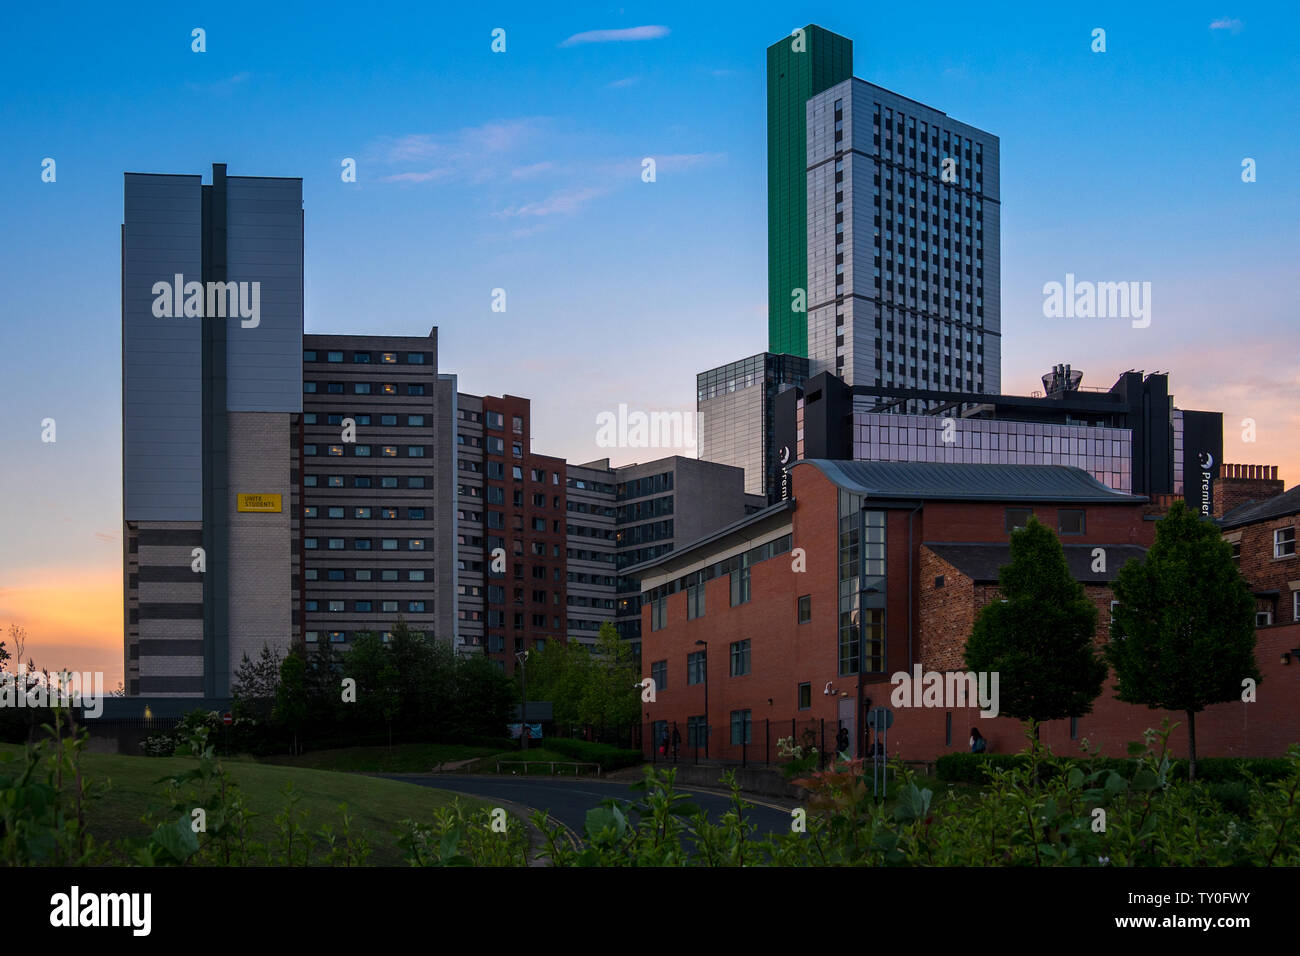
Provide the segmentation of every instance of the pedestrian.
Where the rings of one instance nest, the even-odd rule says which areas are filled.
[[[987,742],[978,729],[972,726],[970,740],[970,748],[972,753],[985,753],[987,749]]]
[[[837,734],[836,741],[836,749],[841,760],[849,760],[850,736],[847,727],[841,726]]]
[[[660,741],[659,754],[667,757],[670,739],[667,727],[665,726],[662,731]]]
[[[679,729],[674,725],[672,736],[672,752],[675,760],[677,758],[682,740]]]

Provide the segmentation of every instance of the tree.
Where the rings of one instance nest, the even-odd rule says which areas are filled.
[[[232,685],[235,710],[242,715],[253,715],[265,717],[270,711],[275,701],[280,675],[280,660],[265,642],[257,661],[250,659],[247,653],[243,654]]]
[[[392,651],[379,636],[371,632],[356,634],[345,660],[344,674],[356,681],[356,708],[367,723],[383,724],[387,731],[390,750],[392,743],[392,726],[402,707],[402,695],[399,687],[400,673]]]
[[[969,670],[999,674],[999,710],[1018,719],[1037,722],[1086,715],[1103,688],[1108,669],[1093,644],[1098,613],[1080,584],[1070,574],[1062,546],[1054,533],[1031,516],[1026,527],[1011,533],[1010,562],[999,570],[1000,601],[993,601],[979,611],[964,655]]]
[[[503,737],[513,708],[519,701],[519,695],[514,683],[497,665],[482,654],[473,654],[455,662],[453,730],[459,735]]]
[[[1255,657],[1254,600],[1216,526],[1177,501],[1156,525],[1156,538],[1144,561],[1130,561],[1121,568],[1113,590],[1117,604],[1112,635],[1105,654],[1117,677],[1117,700],[1186,713],[1188,728],[1189,780],[1195,777],[1196,755],[1195,714],[1210,704],[1241,700],[1245,679],[1262,681]]]
[[[640,712],[640,695],[635,686],[641,679],[630,645],[620,637],[612,622],[605,621],[601,626],[597,640],[590,653],[590,670],[581,701],[582,722],[603,728],[623,727],[637,722]]]
[[[558,727],[569,727],[584,721],[582,702],[585,688],[592,671],[591,656],[583,644],[549,641],[542,649],[533,651],[527,663],[528,695],[531,701],[550,701],[553,707],[553,719]]]
[[[295,647],[281,662],[273,718],[292,733],[292,753],[299,753],[298,736],[305,724],[308,712],[308,703],[306,677],[307,666],[304,653]]]

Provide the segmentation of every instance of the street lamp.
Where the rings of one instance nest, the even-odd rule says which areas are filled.
[[[701,640],[696,640],[695,645],[704,647],[704,659],[703,659],[705,703],[705,724],[704,728],[705,742],[705,754],[707,760],[709,756],[709,741],[710,733],[709,716],[708,693],[707,647],[707,641]]]
[[[521,707],[521,749],[528,750],[529,729],[527,719],[526,663],[530,652],[526,650],[515,655],[520,667],[522,700]]]

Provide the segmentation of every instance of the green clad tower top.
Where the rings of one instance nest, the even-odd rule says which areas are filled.
[[[852,41],[812,24],[767,48],[769,351],[808,357],[807,312],[793,310],[802,299],[806,308],[807,272],[807,184],[806,103],[809,98],[852,76]]]

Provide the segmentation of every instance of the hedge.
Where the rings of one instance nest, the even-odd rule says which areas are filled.
[[[1197,780],[1208,783],[1245,782],[1249,775],[1262,783],[1282,779],[1288,775],[1289,765],[1285,759],[1206,757],[1197,760]],[[1023,754],[978,754],[957,753],[940,756],[936,762],[936,775],[940,780],[978,784],[986,781],[985,768],[1003,770],[1025,766],[1029,758]],[[1083,758],[1061,757],[1064,767],[1079,766],[1085,773],[1100,770],[1113,770],[1128,779],[1136,766],[1136,760],[1119,758]],[[1187,776],[1187,760],[1171,760],[1170,777],[1175,780],[1185,780]]]
[[[644,758],[640,750],[626,750],[606,744],[567,738],[549,737],[537,742],[541,747],[573,757],[576,761],[599,764],[602,770],[606,772],[642,763]]]

